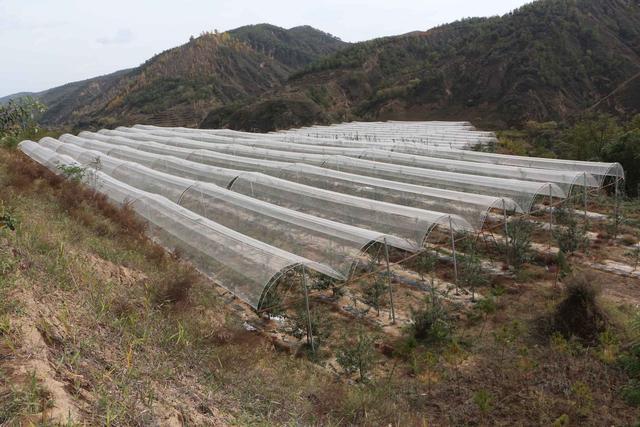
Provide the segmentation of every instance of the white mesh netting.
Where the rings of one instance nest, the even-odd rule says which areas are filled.
[[[179,249],[202,271],[218,280],[221,284],[257,309],[265,290],[285,271],[301,264],[317,272],[338,279],[347,279],[371,243],[382,242],[410,252],[419,250],[435,226],[464,231],[480,231],[491,209],[528,212],[538,197],[566,198],[574,188],[599,188],[607,177],[624,178],[624,170],[617,164],[508,156],[468,150],[472,146],[493,144],[497,141],[493,133],[478,131],[466,122],[358,122],[327,126],[318,126],[261,135],[224,129],[208,130],[139,125],[64,136],[20,143],[20,150],[57,174],[63,165],[79,165],[92,171],[83,181],[119,204],[128,204],[149,223],[150,235],[168,249]]]

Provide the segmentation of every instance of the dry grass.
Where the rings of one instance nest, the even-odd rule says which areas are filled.
[[[198,272],[186,265],[181,265],[175,270],[173,270],[163,277],[160,282],[153,287],[152,292],[152,301],[159,306],[169,305],[173,306],[182,305],[188,303],[189,292],[192,288],[201,278]]]
[[[597,342],[598,337],[607,327],[606,317],[597,299],[601,291],[602,284],[597,282],[596,276],[585,272],[579,272],[569,277],[565,282],[565,296],[558,306],[553,317],[553,329],[568,339],[575,337],[588,344],[593,344]]]

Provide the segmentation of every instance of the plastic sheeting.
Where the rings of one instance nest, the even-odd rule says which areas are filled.
[[[423,122],[352,122],[326,126],[315,126],[308,128],[296,129],[287,131],[283,133],[328,138],[338,138],[376,142],[419,142],[423,144],[467,147],[479,144],[488,144],[496,141],[494,133],[477,131],[469,123]]]
[[[436,226],[440,225],[448,228],[450,224],[457,230],[473,231],[473,227],[460,217],[453,215],[382,202],[321,189],[257,173],[246,173],[239,176],[231,185],[231,190],[275,204],[308,213],[320,217],[327,218],[368,229],[375,229],[387,234],[400,237],[411,243],[414,248],[421,248],[430,231]]]
[[[283,131],[276,133],[291,136],[309,136],[317,138],[336,139],[340,138],[358,141],[365,141],[373,143],[417,142],[434,146],[467,147],[479,144],[490,144],[496,142],[495,133],[477,131],[469,124],[434,122],[353,122],[327,126],[317,126]],[[223,129],[216,129],[196,130],[185,128],[169,128],[174,131],[184,133],[192,133],[196,132],[222,136],[252,138],[254,134]],[[135,125],[136,128],[147,130],[159,129],[158,127],[145,125]]]
[[[108,143],[70,136],[64,138],[72,143],[66,144],[49,137],[42,138],[39,143],[46,147],[64,154],[70,154],[69,150],[74,150],[74,145],[90,150],[95,150],[115,158],[138,163],[158,171],[184,178],[213,183],[225,188],[243,171],[217,167],[189,161],[171,156],[166,156],[134,149],[127,146],[112,145]]]
[[[151,133],[161,136],[197,137],[208,142],[222,142],[226,139],[237,140],[245,139],[252,140],[277,140],[285,142],[316,141],[320,145],[349,145],[364,144],[371,146],[393,145],[400,143],[420,143],[425,146],[444,147],[467,147],[479,144],[478,138],[473,137],[471,142],[462,139],[466,137],[447,132],[446,135],[431,136],[426,139],[405,137],[401,138],[384,138],[342,135],[323,135],[312,132],[306,133],[301,132],[287,131],[265,134],[237,131],[226,129],[204,129],[170,128],[142,125],[136,125],[132,128],[117,128],[118,131],[135,131]],[[483,135],[479,139],[485,143],[494,143],[495,137],[487,137]]]
[[[328,190],[382,201],[395,204],[448,213],[461,217],[474,227],[476,231],[481,230],[488,214],[493,208],[522,212],[521,207],[510,198],[482,195],[429,187],[333,170],[304,164],[296,163],[281,169],[279,176],[286,180]]]
[[[316,126],[279,132],[293,137],[304,136],[314,136],[328,141],[332,139],[348,140],[354,142],[365,140],[365,141],[396,146],[390,150],[413,154],[510,166],[539,168],[552,170],[582,172],[600,178],[600,185],[606,176],[624,179],[624,172],[619,163],[576,161],[560,159],[550,159],[477,152],[470,151],[469,148],[476,144],[484,144],[498,142],[493,133],[476,131],[468,122],[353,122],[327,126]],[[441,151],[440,155],[432,151]]]
[[[334,156],[323,164],[323,167],[358,174],[395,181],[419,185],[428,185],[432,187],[512,199],[526,212],[530,211],[536,197],[547,195],[558,198],[566,198],[566,193],[555,184],[499,178],[424,169],[413,167],[376,162],[339,156]]]
[[[325,269],[316,263],[250,238],[183,208],[163,197],[136,189],[98,171],[85,180],[85,184],[92,186],[118,204],[127,204],[139,215],[148,221],[150,235],[169,250],[178,250],[201,271],[215,279],[221,286],[235,294],[254,308],[258,308],[265,289],[285,271],[301,264],[318,271]],[[71,157],[59,155],[32,141],[25,141],[20,144],[20,149],[27,155],[56,173],[58,164],[75,164]]]

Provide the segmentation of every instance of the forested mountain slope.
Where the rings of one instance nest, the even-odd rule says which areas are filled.
[[[622,84],[640,71],[640,3],[636,0],[540,0],[501,17],[463,20],[427,31],[359,43],[319,60],[290,77],[287,85],[241,106],[215,109],[204,122],[203,126],[229,126],[235,128],[267,130],[276,127],[352,119],[463,119],[498,127],[520,124],[527,120],[561,120],[591,107],[616,90]],[[602,106],[625,114],[637,111],[637,103],[630,102],[623,93],[608,98]],[[273,111],[286,110],[289,118],[272,124]]]
[[[281,84],[290,74],[324,55],[334,52],[348,44],[332,36],[310,27],[296,27],[289,30],[265,24],[238,28],[224,33],[205,33],[183,45],[160,53],[138,67],[83,81],[71,83],[39,93],[31,94],[47,105],[49,109],[40,120],[47,125],[73,124],[81,127],[138,122],[147,122],[161,119],[176,120],[181,124],[197,124],[210,108],[249,97],[254,97]]]

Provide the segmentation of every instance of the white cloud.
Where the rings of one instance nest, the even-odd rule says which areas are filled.
[[[118,44],[126,44],[132,42],[134,38],[132,31],[128,29],[119,29],[115,34],[109,37],[100,37],[96,39],[97,43],[105,45]]]

